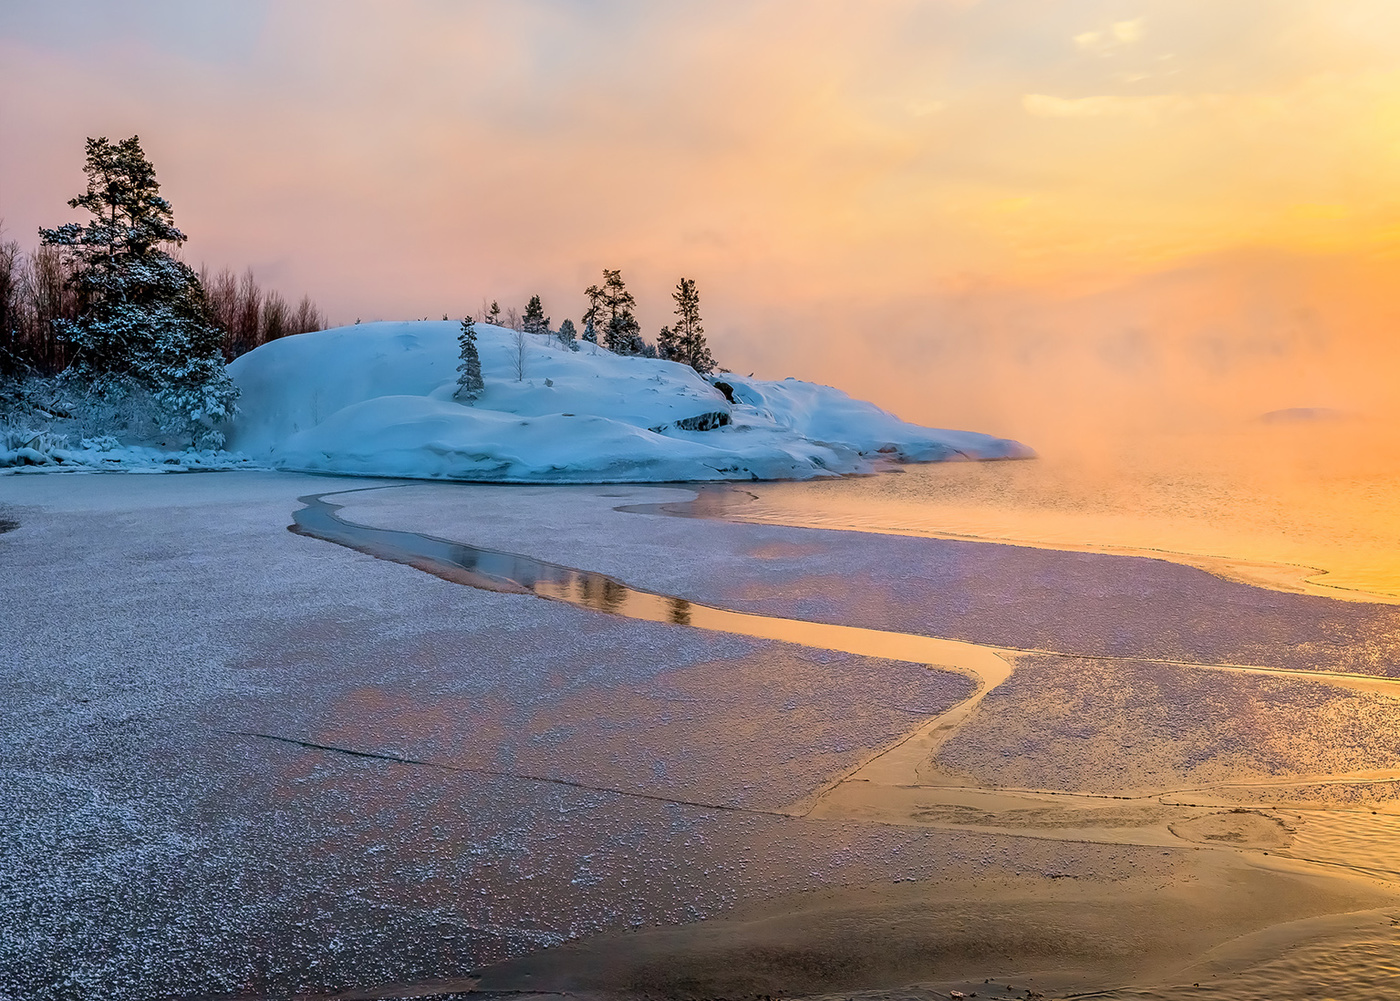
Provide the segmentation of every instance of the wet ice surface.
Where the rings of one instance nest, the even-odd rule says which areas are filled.
[[[1034,841],[997,835],[798,820],[765,812],[792,802],[966,694],[965,679],[919,667],[600,615],[530,597],[480,592],[285,530],[297,496],[370,484],[281,474],[228,473],[189,477],[12,478],[0,487],[0,516],[20,525],[0,538],[7,639],[0,653],[5,738],[0,750],[0,997],[133,997],[331,989],[450,976],[592,931],[695,920],[788,894],[895,880],[941,881],[985,872],[1068,875],[1108,882],[1174,865],[1157,849]],[[613,505],[690,493],[626,488],[493,488],[435,484],[342,495],[347,519],[435,534],[603,572],[656,591],[782,614],[980,639],[1006,634],[1129,648],[1151,642],[1152,612],[1115,631],[1141,585],[1115,564],[1051,563],[1046,552],[995,547],[980,568],[971,552],[926,550],[929,542],[617,514]],[[1168,769],[1198,770],[1235,749],[1228,739],[1182,746],[1181,704],[1202,694],[1195,676],[1161,684],[1165,709],[1094,703],[1178,750]],[[1060,713],[1041,736],[1071,787],[1108,781],[1097,758],[1073,754],[1075,713]],[[1254,717],[1270,727],[1365,701],[1312,701],[1282,691],[1280,708]],[[1342,640],[1379,634],[1384,620],[1357,616],[1328,641],[1338,660],[1365,661]],[[972,749],[992,761],[1025,729],[1010,726]],[[1241,689],[1204,681],[1223,718]],[[1291,766],[1284,747],[1264,748],[1257,767]],[[1066,572],[1069,598],[1054,598],[1054,573]],[[1249,592],[1269,620],[1272,595]],[[1085,607],[1085,592],[1111,596]]]
[[[1400,676],[1400,606],[1356,603],[1268,590],[1225,580],[1204,571],[1163,560],[975,542],[805,529],[795,539],[813,551],[803,560],[776,564],[760,579],[711,577],[694,597],[752,611],[817,619],[839,614],[858,615],[863,625],[998,645],[1087,655],[1262,665]]]
[[[938,755],[941,765],[997,785],[1106,793],[1158,793],[1228,784],[1230,797],[1241,799],[1351,801],[1360,788],[1323,786],[1302,781],[1307,777],[1386,769],[1400,776],[1400,699],[1299,679],[1209,671],[1169,664],[1041,656],[1021,657],[1011,678],[982,700],[978,720]],[[1394,799],[1394,782],[1371,786],[1364,802]]]
[[[668,798],[764,810],[793,800],[967,694],[965,678],[917,667],[604,616],[527,597],[475,591],[286,531],[295,496],[340,482],[272,474],[212,474],[198,478],[74,477],[60,482],[8,481],[0,505],[22,525],[3,539],[7,640],[0,655],[5,737],[1,762],[0,996],[55,997],[93,991],[109,997],[346,987],[446,975],[602,928],[693,919],[747,900],[845,882],[921,878],[999,847],[990,840],[795,820],[664,802]],[[507,496],[517,534],[557,513]],[[421,762],[412,764],[302,747],[248,732]],[[1111,870],[1130,848],[1085,864]],[[531,775],[531,780],[474,774],[465,767]]]

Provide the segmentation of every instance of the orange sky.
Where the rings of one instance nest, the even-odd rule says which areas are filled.
[[[637,293],[648,335],[670,319],[667,293],[681,275],[697,278],[714,352],[732,368],[829,381],[922,421],[1036,437],[1054,421],[1232,419],[1279,407],[1319,405],[1379,412],[1396,391],[1400,226],[1400,5],[1391,0],[1082,0],[619,3],[512,0],[505,2],[84,3],[39,0],[0,7],[0,210],[8,235],[31,245],[35,228],[71,219],[65,200],[80,191],[83,136],[141,134],[198,264],[248,266],[291,297],[309,291],[335,320],[458,315],[485,296],[516,304],[538,291],[556,320],[582,312],[582,287],[617,266]]]

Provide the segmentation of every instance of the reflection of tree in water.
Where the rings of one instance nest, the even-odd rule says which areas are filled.
[[[668,621],[673,624],[686,625],[691,625],[691,605],[687,600],[673,597],[667,599],[668,609]]]
[[[613,613],[617,613],[628,598],[629,587],[601,575],[586,574],[580,576],[581,603],[590,609]]]
[[[607,578],[602,578],[602,609],[609,612],[617,612],[626,601],[629,589],[624,585]]]

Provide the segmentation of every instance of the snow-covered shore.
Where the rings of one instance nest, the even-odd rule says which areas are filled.
[[[979,433],[920,427],[829,387],[793,380],[767,381],[724,373],[707,381],[685,364],[618,355],[585,342],[573,352],[548,335],[524,335],[485,323],[476,329],[486,390],[472,404],[455,399],[459,326],[452,320],[360,324],[275,340],[235,360],[228,368],[241,393],[225,453],[162,452],[119,444],[110,438],[37,448],[27,442],[0,443],[0,466],[33,470],[88,469],[169,470],[254,467],[354,475],[519,483],[643,482],[802,479],[873,471],[883,462],[1024,458],[1035,454],[1020,443]]]
[[[505,482],[654,482],[729,479],[795,479],[870,471],[879,460],[922,461],[1027,457],[1033,453],[1019,443],[976,433],[922,428],[831,388],[792,380],[773,382],[722,374],[729,396],[683,364],[614,354],[585,343],[574,353],[547,336],[525,335],[523,377],[519,375],[517,334],[501,327],[478,325],[478,342],[487,389],[471,406],[455,400],[458,325],[453,321],[361,324],[274,341],[236,360],[229,368],[242,393],[229,447],[276,468],[345,474]]]

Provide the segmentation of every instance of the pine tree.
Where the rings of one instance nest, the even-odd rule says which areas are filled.
[[[459,376],[454,398],[475,401],[484,389],[484,384],[473,319],[469,316],[461,321],[461,330],[458,338],[460,363],[458,367]]]
[[[699,311],[699,298],[694,280],[682,278],[673,294],[676,305],[675,313],[678,319],[673,333],[678,345],[674,359],[689,364],[702,376],[713,372],[715,363],[704,337],[704,330]]]
[[[682,360],[679,355],[680,344],[676,333],[668,326],[663,326],[658,334],[656,345],[658,356],[664,360],[678,361]]]
[[[493,300],[490,307],[485,316],[485,322],[494,325],[499,325],[501,312],[501,309],[497,301]]]
[[[641,353],[643,342],[640,335],[640,327],[634,316],[626,312],[620,312],[610,320],[605,331],[605,346],[618,355],[632,355]]]
[[[201,447],[219,447],[224,441],[218,426],[232,417],[238,391],[224,369],[221,331],[211,322],[206,296],[197,274],[162,247],[182,244],[187,237],[174,226],[171,204],[160,196],[153,165],[146,158],[136,135],[113,145],[105,137],[87,140],[84,172],[88,177],[87,192],[69,201],[70,207],[86,209],[94,217],[85,225],[74,223],[39,231],[43,244],[64,248],[72,263],[71,285],[86,306],[76,321],[55,321],[55,327],[75,351],[70,375],[102,396],[131,399],[148,393],[156,403],[161,431],[182,437]]]
[[[635,299],[626,288],[618,270],[604,269],[604,281],[602,307],[606,314],[604,333],[605,341],[604,346],[615,353],[627,355],[640,353],[643,343],[640,336],[640,326],[635,316]]]
[[[523,332],[534,334],[543,334],[549,332],[549,319],[544,315],[539,295],[532,295],[527,305],[523,318]]]
[[[598,341],[594,318],[586,318],[583,332],[581,336],[584,341],[597,346]]]
[[[605,323],[603,312],[604,293],[602,288],[597,285],[590,285],[584,292],[589,304],[583,315],[583,320],[585,331],[585,339],[597,344],[596,333],[597,329]],[[586,333],[590,328],[595,332],[594,337],[589,338]]]
[[[563,346],[573,351],[579,350],[576,340],[577,334],[575,326],[572,320],[566,318],[561,324],[555,336]]]

